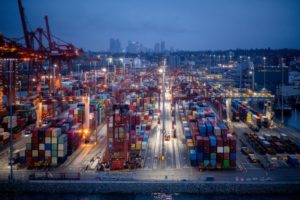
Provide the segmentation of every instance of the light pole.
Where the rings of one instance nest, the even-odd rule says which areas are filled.
[[[104,84],[107,85],[107,78],[106,77],[107,73],[107,69],[106,68],[102,68],[102,72],[104,72]]]
[[[112,58],[110,56],[108,59],[108,66],[107,71],[108,69],[108,75],[111,75],[110,74],[110,67],[109,69],[111,62],[112,64]],[[109,76],[109,80],[111,77]]]
[[[96,61],[94,64],[94,95],[96,95],[97,87],[96,89],[97,84],[96,71]]]
[[[55,95],[56,91],[56,73],[55,75],[56,71],[57,64],[54,64],[53,73],[53,92]]]
[[[162,158],[160,159],[164,160],[165,158],[165,153],[164,140],[165,130],[166,132],[165,127],[165,74],[166,66],[166,62],[164,59],[164,64],[160,70],[159,71],[161,74],[162,72],[162,79],[163,77],[162,83],[163,81],[162,86],[162,95],[163,93],[162,99],[163,103],[162,108]]]
[[[12,115],[12,85],[13,71],[14,59],[10,59],[8,60],[9,64],[9,86],[10,104],[10,120],[9,124],[10,132],[10,169],[9,182],[12,183],[14,182],[13,165],[13,135],[12,128],[13,130]]]
[[[242,83],[242,61],[241,63],[242,59],[242,56],[238,57],[240,58],[240,84],[239,87],[241,91]]]
[[[121,64],[122,62],[123,70],[123,76],[125,73],[125,67],[124,58],[120,58]]]
[[[266,63],[266,57],[263,57],[263,61],[264,73],[264,85],[263,89],[266,90],[266,84],[265,86],[266,82],[265,83],[266,80],[266,75],[265,77],[266,73],[266,65],[265,67]]]
[[[284,79],[284,75],[283,66],[284,68],[283,57],[281,60],[282,69],[281,73],[282,77],[280,78],[282,78],[281,89],[281,124],[283,128],[284,124],[284,118],[283,105],[284,107],[283,100],[284,100],[283,95],[283,91]]]
[[[252,75],[252,91],[254,91],[255,83],[255,78],[254,80],[255,73],[255,69],[253,63],[251,63],[251,57],[248,57],[248,59],[251,71],[250,70],[250,75]]]
[[[19,102],[21,105],[21,99],[22,95],[21,97],[22,86],[22,82],[20,81],[18,81],[19,85],[19,89],[20,87],[19,92]]]

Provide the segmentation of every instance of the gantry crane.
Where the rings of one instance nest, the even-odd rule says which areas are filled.
[[[34,31],[29,32],[27,26],[25,18],[25,14],[23,6],[21,0],[18,0],[19,9],[22,25],[26,48],[33,51],[37,51],[43,54],[48,57],[48,70],[44,70],[42,63],[39,63],[31,61],[29,62],[28,79],[28,92],[30,96],[32,94],[31,81],[30,75],[33,71],[35,75],[42,74],[48,74],[48,81],[50,92],[55,92],[55,88],[60,87],[62,66],[63,62],[68,62],[68,71],[70,72],[70,66],[69,62],[78,56],[82,51],[82,49],[78,49],[73,45],[51,35],[50,28],[48,20],[48,16],[44,17],[45,21],[46,31],[42,28],[38,28]],[[36,76],[36,81],[40,81],[40,76]],[[43,45],[45,44],[43,40],[47,41],[48,46]],[[39,44],[37,48],[35,48],[35,44]],[[56,81],[56,74],[58,74],[58,78]]]
[[[0,100],[1,98],[0,106],[0,110],[3,111],[4,109],[3,107],[2,96],[5,95],[7,96],[8,102],[10,102],[10,98],[12,98],[12,103],[15,104],[16,102],[16,94],[18,78],[17,76],[18,68],[18,63],[23,62],[29,62],[31,61],[38,62],[42,61],[46,59],[45,55],[39,52],[33,51],[23,46],[15,41],[4,36],[0,33],[0,60],[1,58],[0,67],[0,73],[1,77],[0,82]],[[13,86],[12,89],[12,93],[10,96],[8,86],[10,81],[10,77],[12,77],[12,82]],[[8,72],[12,72],[12,76],[8,76]]]

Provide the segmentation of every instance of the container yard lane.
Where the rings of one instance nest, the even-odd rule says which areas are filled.
[[[95,171],[97,164],[102,161],[101,160],[104,154],[106,145],[106,139],[105,139],[107,128],[103,123],[99,128],[97,136],[97,142],[94,140],[86,144],[82,143],[78,149],[68,158],[66,162],[59,167],[63,170],[80,171],[85,171],[90,169]]]
[[[178,112],[178,106],[176,103],[176,130],[177,136],[176,143],[176,147],[178,150],[178,155],[179,164],[181,168],[189,168],[190,166],[187,155],[187,151],[188,153],[185,143],[186,143],[184,134],[182,130],[183,130],[182,124],[181,123]]]

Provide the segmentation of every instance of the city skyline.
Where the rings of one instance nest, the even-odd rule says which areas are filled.
[[[275,49],[282,48],[300,48],[300,32],[299,1],[270,0],[245,2],[233,0],[224,2],[210,1],[194,1],[189,4],[179,1],[161,1],[142,2],[134,0],[124,2],[112,1],[91,1],[87,4],[79,1],[69,1],[59,2],[61,6],[57,6],[58,1],[45,1],[39,5],[32,0],[24,1],[26,16],[32,30],[44,26],[43,16],[48,14],[51,32],[55,35],[63,39],[67,37],[69,41],[86,50],[108,50],[108,38],[119,38],[124,45],[129,40],[142,42],[145,46],[153,48],[153,44],[158,41],[164,41],[168,44],[182,50],[208,50],[246,48],[271,48]],[[0,24],[2,33],[8,37],[22,37],[22,32],[20,18],[18,11],[17,1],[0,0],[3,5],[0,9]],[[7,23],[6,18],[11,19],[15,23]]]

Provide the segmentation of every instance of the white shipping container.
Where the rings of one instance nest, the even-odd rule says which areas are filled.
[[[45,157],[51,157],[51,150],[46,150],[45,153]]]
[[[3,139],[5,140],[10,137],[10,133],[8,132],[4,132],[0,134],[3,135]]]
[[[222,147],[217,147],[217,153],[223,153],[224,152],[224,148]]]
[[[215,125],[214,130],[215,135],[220,136],[221,135],[221,131],[220,127],[216,126]]]
[[[230,150],[229,146],[224,146],[224,153],[229,153],[230,151]]]
[[[227,139],[229,139],[233,137],[233,135],[231,134],[227,134]]]
[[[32,157],[38,157],[38,150],[32,150]]]
[[[64,157],[65,155],[64,151],[63,150],[59,150],[58,153],[58,157]]]
[[[57,144],[58,140],[57,137],[52,137],[51,140],[52,145],[53,144]]]
[[[45,150],[45,144],[41,144],[40,142],[39,146],[39,150]]]
[[[51,137],[45,137],[45,143],[50,144],[51,142]]]
[[[31,143],[31,136],[25,136],[25,143]]]
[[[57,166],[58,161],[57,163],[57,157],[52,157],[51,160],[51,165],[53,166]]]
[[[66,145],[64,144],[58,144],[58,150],[62,150],[66,149]]]

